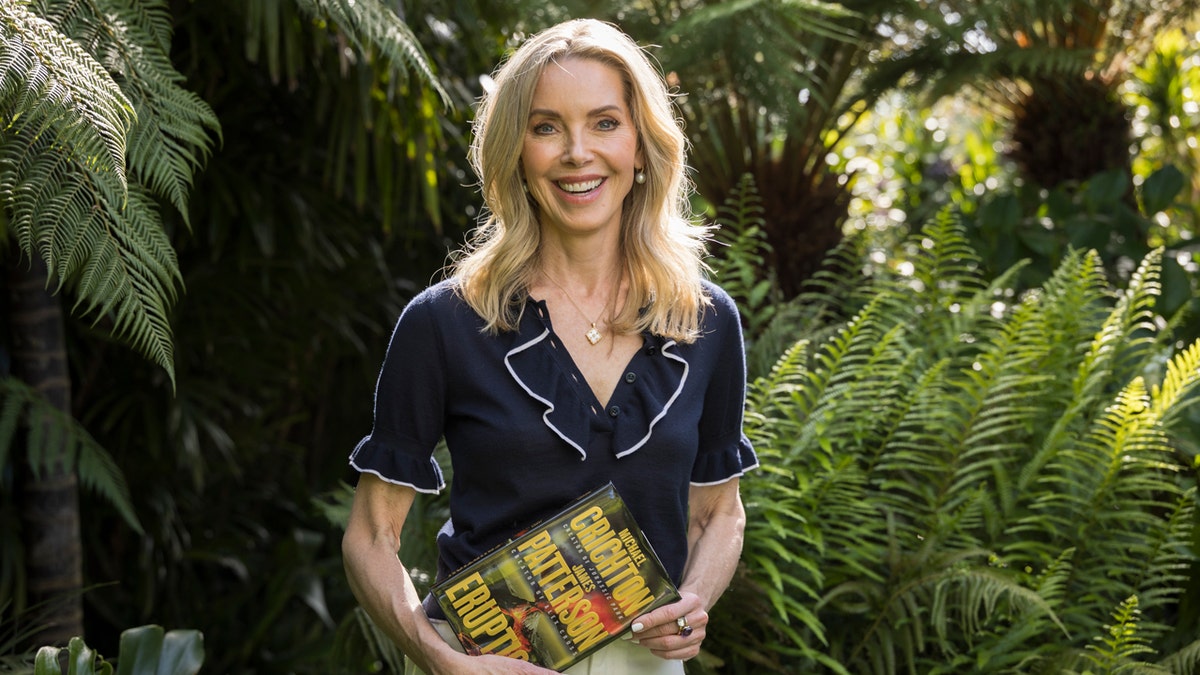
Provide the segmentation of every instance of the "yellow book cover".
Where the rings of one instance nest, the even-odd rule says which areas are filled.
[[[679,594],[612,483],[578,499],[556,515],[528,529],[502,547],[493,550],[434,586],[432,592],[468,654],[497,654],[532,662],[561,672],[625,632],[636,617],[679,598]]]

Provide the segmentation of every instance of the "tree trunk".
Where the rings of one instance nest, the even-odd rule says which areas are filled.
[[[66,645],[71,637],[83,635],[82,582],[82,557],[77,473],[73,454],[69,453],[64,434],[40,434],[41,438],[62,444],[62,448],[46,447],[42,462],[31,463],[26,453],[16,452],[18,477],[17,495],[25,557],[32,625],[39,631],[32,641],[37,645]],[[32,256],[32,263],[19,259],[14,246],[5,267],[8,275],[12,374],[35,390],[55,407],[69,413],[70,388],[62,310],[59,299],[48,291],[46,263],[37,255]]]
[[[1010,156],[1017,165],[1023,177],[1042,188],[1053,189],[1065,183],[1080,183],[1104,171],[1118,169],[1131,173],[1132,157],[1130,146],[1132,136],[1131,115],[1116,86],[1097,77],[1077,76],[1035,80],[1014,111]],[[1124,197],[1132,201],[1133,194],[1131,189]]]

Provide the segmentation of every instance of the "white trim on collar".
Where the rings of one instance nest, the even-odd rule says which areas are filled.
[[[543,422],[556,434],[572,447],[576,449],[581,455],[581,461],[587,458],[587,451],[551,423],[549,417],[556,410],[553,402],[537,394],[519,377],[509,361],[511,357],[523,351],[532,347],[546,339],[550,334],[549,329],[545,329],[541,334],[527,342],[519,345],[506,353],[504,359],[505,367],[513,378],[524,391],[547,407],[542,416]]]
[[[687,379],[690,367],[687,361],[678,355],[667,351],[677,343],[673,340],[669,340],[662,345],[660,351],[663,356],[683,364],[683,372],[676,389],[656,417],[649,422],[646,435],[631,447],[616,454],[616,458],[622,458],[636,451],[648,442],[652,435],[654,427],[669,411],[674,402],[682,392]]]

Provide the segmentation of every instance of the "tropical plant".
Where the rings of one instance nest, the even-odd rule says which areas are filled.
[[[1132,66],[1128,88],[1134,106],[1133,129],[1140,148],[1134,158],[1134,174],[1145,177],[1161,166],[1174,165],[1191,181],[1172,206],[1172,218],[1159,223],[1159,243],[1169,245],[1187,238],[1200,229],[1200,146],[1196,138],[1200,123],[1200,39],[1200,15],[1184,26],[1160,33],[1156,37],[1153,50],[1142,60]]]
[[[945,213],[905,241],[892,259],[872,262],[849,238],[804,297],[825,325],[798,326],[800,338],[750,390],[746,429],[760,454],[763,468],[742,478],[748,519],[743,562],[732,588],[714,610],[713,623],[730,629],[714,632],[705,643],[723,672],[952,673],[1051,673],[1101,665],[1104,673],[1168,661],[1197,668],[1197,628],[1175,622],[1189,567],[1199,559],[1193,547],[1197,492],[1189,461],[1169,435],[1200,385],[1200,342],[1177,350],[1155,324],[1161,251],[1150,252],[1124,289],[1114,293],[1095,252],[1072,251],[1046,283],[1018,297],[1010,289],[1017,267],[988,283],[960,220]],[[1094,636],[1108,635],[1112,615],[1126,632],[1090,649]]]
[[[334,24],[313,20],[298,4],[230,1],[186,4],[177,18],[174,55],[190,82],[211,102],[225,130],[223,142],[197,180],[190,212],[193,228],[171,228],[187,291],[172,313],[179,387],[173,396],[162,374],[73,322],[78,415],[125,471],[147,536],[131,531],[103,503],[90,510],[86,535],[89,575],[103,585],[88,592],[90,637],[100,649],[116,638],[112,628],[151,622],[200,628],[210,648],[206,671],[363,673],[378,668],[343,575],[339,528],[325,518],[325,495],[354,478],[345,459],[370,426],[372,390],[394,321],[407,298],[437,274],[453,241],[472,225],[476,197],[464,178],[467,125],[462,123],[479,86],[478,75],[494,66],[503,41],[487,28],[488,3],[386,3],[404,18],[455,105],[444,109],[436,97],[386,96],[399,76],[383,74],[384,60],[346,51],[347,39]],[[427,144],[434,164],[418,169],[408,151]],[[369,134],[358,144],[334,143],[351,132]],[[426,181],[434,179],[437,204],[426,202]],[[429,124],[439,133],[415,138]],[[439,212],[440,231],[428,212]],[[282,66],[294,57],[294,73]]]
[[[79,432],[53,433],[44,413],[47,405],[67,414],[71,395],[58,291],[74,297],[72,309],[143,353],[174,377],[168,310],[179,291],[179,271],[159,216],[158,200],[184,210],[193,172],[206,160],[217,125],[209,107],[185,88],[169,60],[170,21],[162,3],[106,2],[94,5],[16,1],[0,6],[0,125],[0,243],[5,259],[11,371],[0,375],[20,379],[28,388],[6,385],[4,408],[12,425],[19,415],[38,453],[18,453],[15,464],[22,488],[18,507],[28,554],[25,575],[33,604],[41,606],[50,597],[64,598],[64,607],[51,607],[46,641],[54,642],[82,632],[81,586],[77,470],[92,468],[84,483],[99,484],[106,495],[120,495],[123,488],[111,465],[78,464]],[[45,404],[22,405],[18,390],[35,393]],[[23,411],[42,417],[36,426]],[[26,598],[17,597],[16,608],[26,607]],[[5,455],[15,436],[8,433]]]
[[[1200,6],[1195,0],[1014,0],[998,3],[943,0],[928,4],[925,14],[910,13],[911,22],[901,30],[905,40],[894,42],[891,50],[881,54],[867,76],[867,91],[885,91],[901,81],[926,90],[934,99],[967,88],[986,97],[992,110],[1007,113],[1010,155],[1027,181],[1044,189],[1082,181],[1104,171],[1130,171],[1132,138],[1129,107],[1121,92],[1133,68],[1151,52],[1157,35],[1185,24]]]
[[[773,274],[766,266],[766,258],[772,250],[765,234],[762,202],[752,174],[747,174],[717,210],[716,227],[712,249],[713,256],[711,264],[714,276],[739,305],[745,327],[744,337],[750,343],[769,324],[779,308],[781,293]]]
[[[266,446],[271,435],[294,427],[300,399],[283,396],[285,415],[247,439],[224,422],[262,411],[263,390],[216,388],[196,377],[198,363],[211,356],[214,343],[232,346],[268,319],[263,301],[214,282],[214,272],[237,282],[236,264],[275,265],[274,284],[306,279],[303,271],[281,275],[271,217],[289,226],[299,246],[343,270],[356,265],[375,285],[360,292],[385,313],[396,296],[388,289],[384,249],[375,242],[337,241],[338,230],[317,228],[330,218],[343,225],[363,218],[350,205],[372,211],[370,222],[394,223],[401,210],[392,195],[409,189],[414,174],[385,169],[412,163],[409,156],[441,129],[438,111],[445,97],[419,44],[390,3],[335,0],[298,0],[294,3],[226,3],[242,21],[238,30],[199,34],[211,3],[172,5],[158,0],[104,0],[90,3],[17,1],[0,7],[0,246],[5,252],[7,329],[0,340],[4,453],[20,471],[5,470],[0,498],[15,510],[39,496],[66,507],[42,524],[24,520],[17,541],[5,540],[3,589],[16,595],[16,609],[36,605],[40,588],[54,586],[78,603],[80,595],[79,535],[74,472],[109,496],[121,494],[121,481],[97,448],[106,447],[134,485],[163,487],[135,490],[132,505],[115,500],[127,521],[99,527],[110,507],[92,512],[87,529],[90,573],[103,577],[130,561],[148,565],[124,578],[157,581],[157,572],[190,553],[192,537],[178,518],[189,500],[200,504],[209,460],[232,458],[256,440]],[[194,177],[209,158],[218,128],[215,110],[185,87],[181,69],[210,102],[228,104],[229,72],[207,70],[230,62],[223,57],[188,62],[204,54],[187,46],[241,32],[248,25],[252,36],[229,53],[265,57],[274,76],[296,75],[290,66],[317,62],[326,82],[355,79],[358,98],[341,98],[330,89],[305,89],[320,103],[287,110],[293,119],[323,119],[354,109],[381,117],[372,126],[353,114],[340,123],[360,136],[332,135],[331,164],[299,155],[271,157],[268,144],[242,155],[246,172],[267,164],[295,173],[309,161],[329,182],[311,189],[313,195],[354,184],[358,200],[326,200],[320,210],[296,209],[295,192],[281,194],[282,209],[249,193],[271,194],[267,174],[226,173],[204,184],[219,190],[192,200]],[[175,304],[185,282],[191,293],[213,291],[213,301],[255,312],[233,328]],[[344,303],[319,340],[365,349],[359,331],[373,311],[346,312]],[[24,564],[21,550],[53,559],[74,578],[42,584],[36,559]],[[79,610],[50,613],[61,629],[43,641],[57,643],[82,633]],[[253,124],[236,128],[267,129],[281,137],[303,129],[243,108]],[[179,343],[175,335],[195,330],[186,315],[225,333],[211,341]],[[287,580],[305,598],[304,581],[328,576],[336,561],[326,560]],[[294,549],[279,548],[284,561],[310,549],[306,530],[287,527]],[[301,283],[287,290],[298,304],[336,295]],[[180,495],[161,481],[179,467],[196,491]],[[63,441],[60,448],[42,448],[40,465],[29,466],[28,442]],[[299,86],[296,79],[271,87],[269,75],[241,90],[260,92]],[[226,245],[245,254],[225,271],[216,263]],[[315,36],[316,53],[285,38],[295,31]],[[423,115],[395,114],[388,101],[415,102]],[[94,614],[109,618],[121,613],[120,605],[97,602]],[[292,363],[309,362],[320,341],[305,344],[309,357],[282,352]],[[121,347],[132,345],[158,366],[150,369]],[[318,134],[311,127],[294,143],[311,147]],[[242,213],[266,216],[241,229]],[[157,582],[132,592],[152,599]],[[378,143],[360,133],[368,126],[380,130]],[[60,425],[70,410],[84,425]],[[149,536],[143,539],[132,514],[139,514]],[[425,199],[403,204],[426,214]],[[372,174],[386,188],[367,191]],[[54,421],[55,427],[34,428],[38,419]],[[64,298],[75,315],[58,314]],[[168,541],[167,553],[146,543]],[[159,611],[153,603],[140,602],[143,611]],[[49,351],[31,355],[27,344]],[[243,187],[222,194],[234,180]],[[284,363],[280,376],[296,376]],[[230,471],[254,470],[249,462]],[[263,71],[240,71],[253,79]],[[425,171],[419,185],[432,184]]]
[[[199,672],[204,660],[203,636],[195,630],[176,630],[166,631],[156,624],[123,630],[120,640],[120,647],[115,666],[101,656],[80,637],[73,637],[66,648],[51,646],[42,647],[37,653],[32,675],[60,675],[64,672],[60,663],[65,655],[67,675],[145,675],[193,675]]]

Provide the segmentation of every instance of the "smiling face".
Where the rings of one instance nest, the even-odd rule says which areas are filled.
[[[542,229],[558,229],[564,234],[586,234],[608,229],[619,232],[623,202],[633,185],[635,169],[643,165],[635,127],[627,104],[625,87],[620,71],[597,60],[572,57],[559,62],[551,62],[540,77],[532,101],[521,152],[523,170],[530,194],[540,207],[539,218]]]

